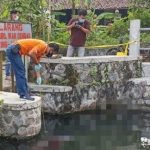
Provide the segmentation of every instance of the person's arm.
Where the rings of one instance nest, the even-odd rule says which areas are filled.
[[[68,24],[67,27],[68,30],[72,30],[70,29],[73,28],[75,25],[75,21],[74,23],[73,19],[71,19]]]
[[[68,31],[69,30],[75,26],[75,23],[71,23],[73,24],[67,26]]]
[[[86,20],[85,26],[83,27],[84,26],[80,26],[80,29],[87,34],[90,33],[90,22]]]
[[[39,62],[36,55],[35,51],[30,51],[28,54],[28,56],[32,59],[33,63],[37,64],[35,65],[39,64]]]
[[[28,55],[32,60],[34,64],[34,69],[36,74],[37,80],[36,78],[36,82],[39,86],[42,82],[42,80],[40,70],[42,67],[39,62],[39,59],[37,57],[37,49],[35,48],[31,50],[28,54]]]
[[[90,30],[85,28],[81,26],[80,29],[87,34],[91,31]]]

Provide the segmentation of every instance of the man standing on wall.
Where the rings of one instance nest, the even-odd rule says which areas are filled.
[[[78,18],[74,19],[71,19],[68,24],[67,27],[67,29],[71,31],[70,44],[67,51],[67,57],[72,57],[75,50],[78,51],[78,55],[79,57],[83,57],[85,52],[85,48],[86,36],[90,31],[90,22],[87,20],[85,18],[87,14],[87,11],[82,9],[78,11]]]
[[[39,62],[40,62],[40,58],[44,55],[48,57],[50,57],[54,54],[57,54],[59,50],[59,46],[57,44],[53,43],[48,44],[41,40],[35,39],[21,39],[23,40],[19,40],[8,46],[8,47],[6,50],[6,54],[8,58],[10,61],[16,80],[16,85],[17,91],[22,101],[23,100],[34,100],[34,98],[30,96],[25,75],[25,67],[22,61],[21,55],[25,55],[30,57],[35,65],[34,68],[36,72],[40,71],[41,67],[42,67]],[[37,83],[40,84],[41,84],[41,78],[37,78]]]
[[[20,12],[14,9],[15,10],[11,10],[10,13],[10,20],[8,21],[13,22],[19,22],[19,16]],[[11,79],[11,65],[9,60],[6,56],[6,65],[5,70],[6,78],[4,79],[9,80]]]

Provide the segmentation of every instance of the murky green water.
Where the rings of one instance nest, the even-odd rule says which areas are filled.
[[[26,141],[12,141],[1,139],[0,142],[0,150],[141,150],[145,149],[141,147],[141,136],[149,136],[149,132],[148,128],[144,126],[143,121],[143,114],[131,111],[113,110],[109,110],[104,112],[90,112],[82,114],[78,114],[61,116],[62,117],[45,115],[42,127],[42,130],[39,136],[30,140]]]

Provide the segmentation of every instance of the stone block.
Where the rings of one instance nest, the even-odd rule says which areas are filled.
[[[36,135],[40,132],[41,126],[41,98],[36,96],[34,98],[36,99],[33,101],[22,101],[16,93],[0,92],[0,96],[4,101],[2,105],[0,107],[0,136],[5,137],[19,139],[25,139]],[[38,121],[35,120],[37,119]]]

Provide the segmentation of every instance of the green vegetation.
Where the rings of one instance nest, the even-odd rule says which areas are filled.
[[[16,0],[12,1],[8,0],[0,0],[1,3],[0,8],[0,19],[3,20],[7,20],[9,17],[9,11],[14,8],[20,11],[21,13],[21,21],[26,22],[31,22],[32,24],[33,34],[33,38],[37,38],[42,39],[46,41],[54,41],[65,44],[68,44],[69,40],[69,33],[66,29],[66,24],[62,23],[55,19],[57,15],[64,15],[64,13],[59,12],[50,11],[51,7],[49,7],[50,2],[47,0]],[[127,42],[128,40],[129,34],[128,30],[129,26],[129,21],[132,19],[141,19],[142,28],[143,27],[149,27],[150,23],[150,11],[149,7],[150,5],[150,1],[148,0],[142,1],[144,0],[130,0],[130,3],[128,12],[128,16],[124,18],[120,18],[120,14],[106,12],[99,15],[96,15],[94,9],[93,11],[89,10],[88,11],[88,15],[87,17],[89,21],[90,19],[91,25],[91,32],[88,36],[86,45],[89,46],[103,45],[114,44],[118,44],[121,38],[122,40],[123,38],[123,42]],[[149,32],[146,33],[142,33],[141,36],[141,40],[144,44],[145,43],[149,42],[150,38],[150,36]],[[101,25],[98,24],[101,19],[105,19],[111,22],[108,26],[105,27]],[[70,0],[72,3],[72,9],[74,9],[78,7],[79,1],[80,0]],[[90,2],[90,0],[85,0],[84,4],[88,9],[88,5]],[[56,6],[51,6],[54,7]]]
[[[4,101],[3,99],[0,99],[0,105],[2,105]]]

